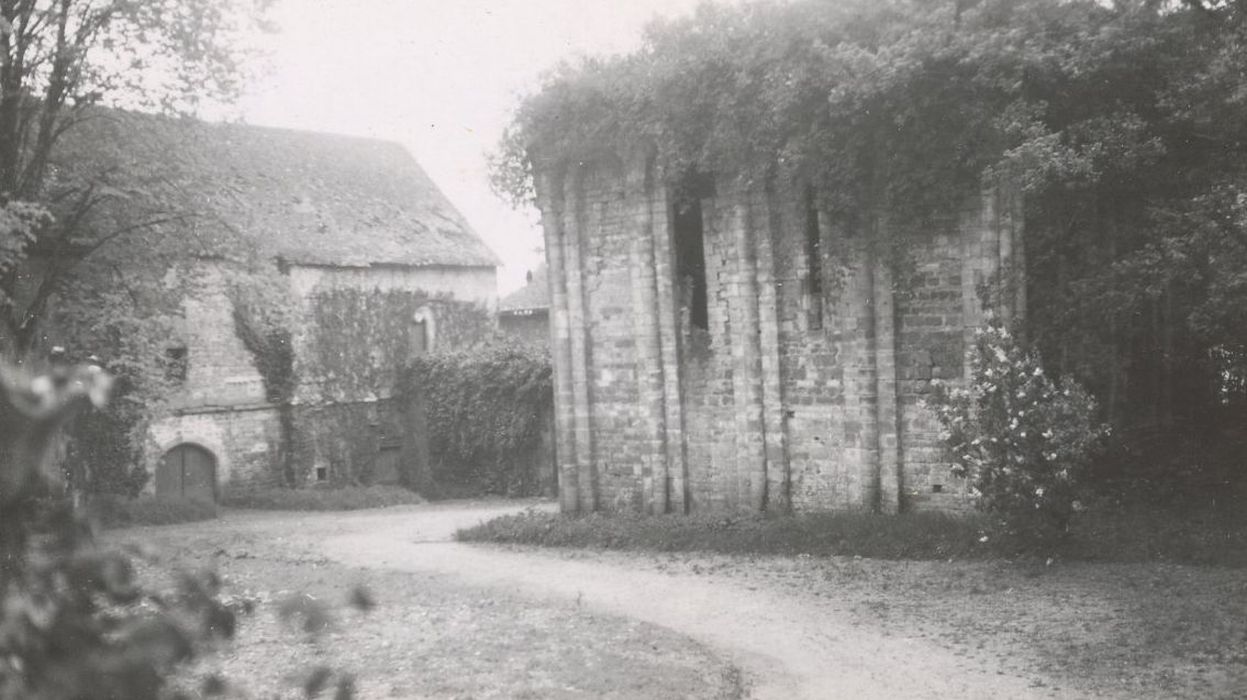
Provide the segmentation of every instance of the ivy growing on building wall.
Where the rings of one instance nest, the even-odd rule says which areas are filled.
[[[234,276],[227,285],[227,294],[231,302],[235,333],[252,356],[264,387],[266,400],[277,407],[279,417],[278,460],[281,465],[282,477],[287,486],[294,486],[297,480],[294,458],[294,427],[293,401],[298,382],[293,348],[294,308],[284,277],[275,273]]]
[[[434,480],[443,486],[471,486],[489,493],[512,495],[532,495],[540,487],[525,458],[536,450],[553,406],[552,370],[548,354],[512,340],[497,340],[474,349],[415,357],[402,375],[399,392],[400,400],[420,393],[425,406]]]
[[[490,333],[492,320],[486,308],[442,294],[431,295],[419,290],[331,288],[313,293],[310,302],[309,348],[306,372],[309,380],[319,385],[322,401],[363,399],[394,386],[399,371],[422,344],[413,335],[423,330],[416,322],[417,312],[427,308],[435,318],[436,335],[434,349],[461,348]]]

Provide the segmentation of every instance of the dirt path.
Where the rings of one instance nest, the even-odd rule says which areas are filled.
[[[610,560],[539,551],[512,551],[450,542],[454,530],[515,508],[467,504],[436,506],[393,513],[379,512],[335,521],[337,533],[323,532],[314,545],[333,560],[356,566],[438,574],[523,596],[571,600],[595,610],[660,625],[712,646],[744,669],[752,698],[985,698],[1074,697],[1068,689],[1060,693],[951,652],[929,640],[908,636],[905,629],[888,630],[855,625],[831,600],[826,603],[736,581],[626,566],[627,558]]]

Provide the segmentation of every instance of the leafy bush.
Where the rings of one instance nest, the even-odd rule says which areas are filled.
[[[143,466],[140,433],[147,425],[141,413],[143,406],[114,389],[110,407],[86,409],[67,429],[68,438],[64,466],[70,489],[81,494],[115,494],[133,497],[147,484],[149,474]]]
[[[236,508],[268,510],[317,511],[355,510],[421,503],[425,500],[417,493],[399,486],[374,485],[365,487],[349,486],[338,488],[316,488],[296,489],[274,488],[240,491],[228,494],[222,500],[223,505]]]
[[[961,518],[936,512],[889,515],[856,511],[815,513],[796,516],[732,515],[709,513],[686,515],[648,515],[629,512],[598,513],[576,516],[529,511],[522,514],[503,516],[458,532],[456,539],[560,547],[595,547],[609,549],[666,551],[702,551],[733,554],[844,555],[888,559],[937,559],[979,557],[991,552],[978,542],[981,523],[975,518]]]
[[[160,499],[148,497],[131,498],[113,495],[94,496],[90,501],[90,512],[102,528],[116,528],[151,525],[166,525],[214,519],[218,516],[216,504],[200,500],[190,499]]]
[[[551,414],[553,402],[552,370],[548,354],[512,340],[500,340],[475,349],[417,357],[404,374],[400,394],[410,399],[418,393],[425,407],[434,479],[443,490],[462,492],[466,487],[497,495],[534,495],[540,486],[528,459],[539,446],[544,420]]]
[[[214,575],[182,575],[173,594],[153,594],[140,587],[128,557],[96,547],[88,524],[71,509],[69,498],[50,502],[41,497],[56,487],[56,470],[49,468],[51,447],[60,430],[82,409],[104,405],[111,379],[96,366],[79,368],[58,367],[49,375],[36,376],[0,365],[0,508],[0,698],[158,698],[165,689],[168,676],[215,640],[233,637],[236,616],[217,597],[219,582]]]
[[[1077,506],[1077,485],[1088,465],[1092,454],[1109,430],[1095,421],[1096,404],[1093,398],[1073,380],[1063,380],[1059,386],[1043,370],[1036,355],[1025,350],[1001,324],[994,322],[977,331],[970,355],[971,375],[968,388],[953,388],[936,384],[933,403],[945,432],[943,437],[954,462],[953,474],[969,479],[979,507],[993,516],[993,530],[1025,547],[1050,550],[1066,536],[1071,515]]]
[[[199,655],[234,636],[237,623],[235,604],[221,598],[221,580],[214,572],[177,572],[172,590],[152,590],[142,586],[128,554],[103,550],[93,535],[90,522],[73,509],[73,499],[47,497],[62,487],[50,456],[58,435],[83,409],[104,407],[112,379],[97,366],[74,368],[56,365],[48,375],[35,376],[0,362],[0,700],[34,699],[121,698],[140,700],[187,696],[189,678],[181,678],[176,689],[170,681]],[[105,497],[95,501],[106,517],[127,518],[138,525],[215,512],[211,504],[143,499],[134,501]],[[315,634],[325,628],[332,614],[325,604],[306,596],[289,597],[278,606],[281,619],[300,618],[305,631]],[[197,696],[239,695],[227,680],[213,673],[198,683]],[[329,685],[334,670],[321,666],[302,681],[306,697],[315,697]],[[338,673],[333,697],[348,700],[354,696],[354,677]],[[357,587],[348,603],[364,612],[375,606],[370,593]],[[250,613],[255,603],[243,600],[240,610]]]

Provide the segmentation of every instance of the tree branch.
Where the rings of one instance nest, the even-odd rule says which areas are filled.
[[[97,239],[91,245],[80,248],[74,258],[64,265],[54,264],[40,282],[38,289],[25,310],[19,312],[20,320],[16,323],[15,338],[18,351],[23,354],[29,351],[33,342],[38,320],[42,317],[48,301],[63,280],[96,251],[118,238],[134,231],[167,223],[186,221],[191,218],[195,218],[199,214],[180,214],[167,216],[119,228]]]

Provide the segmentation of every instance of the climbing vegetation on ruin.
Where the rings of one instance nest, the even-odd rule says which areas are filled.
[[[840,231],[903,252],[912,237],[943,231],[985,184],[1004,186],[1024,196],[1028,336],[1054,374],[1079,378],[1100,400],[1101,412],[1131,440],[1171,446],[1174,459],[1185,459],[1177,436],[1199,434],[1196,446],[1216,443],[1247,413],[1247,291],[1241,272],[1247,264],[1247,6],[1242,0],[848,0],[800,0],[702,7],[690,17],[652,24],[638,50],[624,56],[589,58],[557,66],[520,106],[493,159],[494,186],[518,202],[533,202],[535,174],[590,161],[607,151],[626,157],[640,146],[652,146],[661,178],[676,189],[694,173],[761,181],[791,176],[814,187],[834,233]],[[1151,448],[1142,459],[1120,459],[1126,472],[1160,452]]]
[[[553,405],[552,370],[548,354],[513,340],[500,338],[476,348],[415,357],[402,377],[399,396],[411,398],[417,391],[424,401],[428,424],[429,448],[435,478],[441,486],[472,486],[491,494],[532,495],[539,487],[522,457],[537,449],[544,424],[551,414]]]

